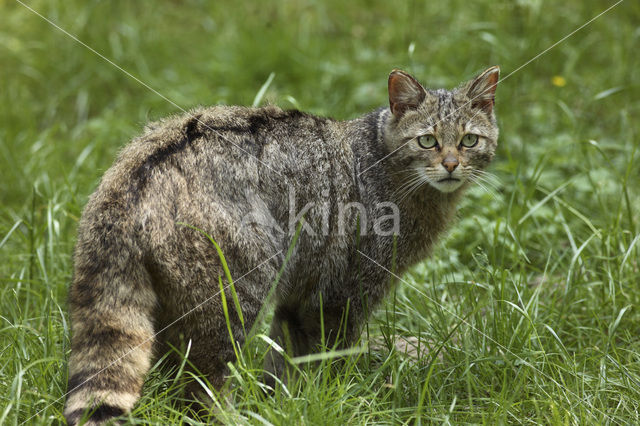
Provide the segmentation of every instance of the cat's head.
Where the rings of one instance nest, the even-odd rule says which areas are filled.
[[[472,80],[452,90],[437,89],[433,90],[426,89],[414,78],[401,70],[395,70],[390,74],[388,84],[391,116],[385,130],[385,141],[393,168],[408,175],[410,181],[426,183],[444,193],[454,192],[468,182],[474,180],[489,163],[493,157],[497,146],[498,131],[494,110],[494,97],[500,69],[496,66],[488,69]]]

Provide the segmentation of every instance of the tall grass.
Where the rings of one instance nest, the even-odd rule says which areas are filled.
[[[640,4],[628,0],[508,78],[497,89],[497,111],[502,134],[491,177],[466,197],[455,226],[430,258],[402,277],[396,291],[371,319],[362,352],[321,355],[319,365],[297,360],[297,378],[265,394],[259,380],[266,329],[258,330],[233,367],[226,394],[206,414],[180,404],[180,380],[156,367],[130,421],[156,423],[223,421],[256,424],[460,423],[631,424],[640,422],[640,290],[640,223],[639,168],[640,60],[636,53],[640,38]],[[28,1],[33,8],[186,110],[196,105],[269,103],[349,119],[386,102],[386,76],[392,68],[405,68],[428,85],[452,87],[490,65],[500,64],[504,77],[614,2],[572,0],[561,4],[550,0],[418,2],[362,1],[239,2],[155,1]],[[0,356],[0,424],[47,423],[62,419],[69,331],[66,304],[75,229],[83,204],[120,148],[147,122],[179,110],[12,0],[0,2]],[[416,343],[405,347],[420,359],[408,356],[396,340]]]

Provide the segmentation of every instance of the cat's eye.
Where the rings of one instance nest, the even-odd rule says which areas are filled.
[[[474,147],[478,142],[479,138],[479,136],[474,134],[465,134],[460,143],[461,146],[468,148]]]
[[[417,138],[418,143],[422,148],[427,149],[432,149],[437,147],[438,145],[437,139],[432,135],[422,135]]]

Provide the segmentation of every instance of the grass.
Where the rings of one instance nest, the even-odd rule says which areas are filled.
[[[275,424],[449,423],[634,424],[640,423],[640,192],[640,79],[638,58],[640,3],[626,1],[499,84],[496,102],[502,141],[492,171],[497,177],[496,188],[473,189],[459,210],[459,220],[429,260],[416,267],[369,322],[370,335],[387,337],[389,344],[360,353],[322,359],[320,368],[302,368],[300,379],[265,398],[256,379],[266,342],[257,334],[233,369],[229,401],[201,416],[176,404],[180,384],[156,368],[130,421],[160,424],[202,422],[218,416],[228,423]],[[614,3],[591,0],[559,3],[548,0],[418,2],[363,1],[237,2],[172,1],[164,2],[28,1],[29,5],[185,109],[202,104],[250,104],[273,73],[262,101],[339,118],[351,118],[386,103],[386,75],[395,66],[412,72],[429,86],[454,86],[488,66],[499,63],[505,76]],[[177,112],[176,108],[12,0],[0,2],[0,330],[0,424],[47,424],[61,419],[69,341],[66,295],[72,269],[71,257],[76,225],[83,205],[122,145],[139,132],[144,122]],[[397,336],[418,339],[427,350],[417,363],[389,343]]]

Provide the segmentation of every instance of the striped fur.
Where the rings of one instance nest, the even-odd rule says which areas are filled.
[[[149,125],[141,136],[125,147],[90,199],[79,224],[73,281],[69,294],[72,335],[66,417],[69,424],[100,424],[128,414],[133,409],[152,361],[166,342],[180,349],[191,342],[190,361],[216,386],[223,385],[227,363],[235,360],[221,304],[218,279],[225,276],[215,247],[201,234],[181,222],[206,231],[222,247],[233,277],[241,277],[235,284],[245,323],[243,327],[231,305],[231,329],[236,340],[242,343],[244,330],[251,327],[283,262],[292,237],[288,229],[292,200],[300,208],[310,202],[314,206],[304,215],[306,225],[276,289],[272,337],[282,344],[288,340],[295,356],[311,352],[320,339],[320,317],[324,318],[324,334],[346,346],[355,340],[369,312],[389,290],[388,272],[362,258],[358,250],[388,269],[395,263],[398,274],[426,256],[455,213],[455,204],[475,173],[487,166],[495,151],[498,133],[492,106],[497,72],[495,68],[454,90],[425,90],[415,79],[397,70],[389,80],[390,105],[351,121],[342,122],[270,106],[264,108],[222,107],[202,108]],[[400,209],[400,230],[395,243],[392,235],[376,233],[372,222],[360,222],[357,210],[349,210],[342,224],[336,218],[338,206],[358,201],[369,215],[375,216],[378,202],[396,202]],[[482,135],[476,149],[461,148],[459,139],[468,131]],[[450,175],[459,178],[459,185],[442,181],[445,159],[460,166]],[[439,149],[422,149],[416,140],[428,132],[440,141]],[[266,369],[282,375],[284,362],[275,354],[267,360]],[[267,226],[265,221],[246,221],[246,217],[268,218],[280,226]],[[327,217],[317,206],[329,208]],[[154,333],[167,328],[159,337]]]

